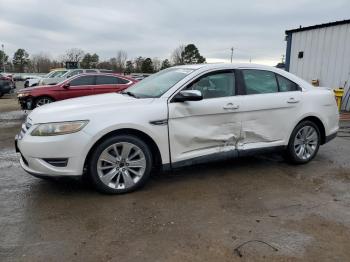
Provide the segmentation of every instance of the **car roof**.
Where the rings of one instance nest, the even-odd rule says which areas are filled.
[[[135,79],[131,78],[121,74],[115,73],[102,73],[96,72],[93,72],[89,73],[82,73],[74,76],[74,78],[76,78],[82,76],[87,76],[91,75],[100,76],[112,76],[124,78],[124,79],[129,80],[135,82]]]
[[[196,70],[199,69],[217,69],[224,68],[222,69],[233,68],[231,69],[240,68],[248,68],[263,69],[270,70],[275,68],[271,66],[262,65],[251,63],[211,63],[209,64],[195,64],[183,65],[175,66],[175,68],[183,68]]]

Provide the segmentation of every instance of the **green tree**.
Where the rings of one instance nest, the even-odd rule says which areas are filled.
[[[6,55],[6,53],[1,50],[0,51],[0,72],[3,71],[4,71],[4,66],[7,64],[8,60],[8,55]]]
[[[146,58],[142,63],[141,69],[142,73],[153,73],[154,71],[153,63],[151,58]]]
[[[126,62],[126,67],[125,72],[126,74],[130,74],[134,72],[135,68],[134,70],[133,62],[129,60],[127,61]]]
[[[18,49],[14,54],[13,59],[12,61],[16,71],[19,72],[24,72],[26,67],[27,66],[28,66],[30,61],[29,58],[29,54],[23,49]]]
[[[134,60],[135,68],[134,72],[135,71],[137,73],[141,73],[142,71],[142,65],[144,61],[144,58],[140,56]]]
[[[99,62],[99,57],[95,52],[91,57],[91,64],[92,68],[96,68]]]
[[[171,67],[170,61],[167,59],[166,59],[162,61],[161,68],[160,67],[161,70]]]
[[[182,53],[183,61],[184,59],[184,64],[196,64],[205,63],[206,61],[206,59],[202,56],[201,56],[197,47],[193,44],[188,44],[184,49]]]
[[[96,68],[99,61],[99,57],[96,53],[92,55],[90,53],[86,53],[88,54],[85,54],[81,62],[80,61],[80,66],[83,68],[87,69]]]

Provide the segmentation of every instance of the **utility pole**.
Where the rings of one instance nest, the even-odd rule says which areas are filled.
[[[231,50],[231,64],[233,59],[233,54],[234,48],[233,47],[229,50]]]
[[[4,48],[4,44],[2,44],[2,54],[3,52],[2,57],[2,61],[3,71],[5,74],[5,57]]]

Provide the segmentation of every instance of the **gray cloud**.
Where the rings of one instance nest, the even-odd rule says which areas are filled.
[[[104,59],[115,55],[117,50],[122,49],[128,51],[129,57],[144,56],[165,58],[170,56],[171,51],[181,43],[193,43],[197,45],[204,56],[213,60],[229,59],[230,47],[235,46],[234,57],[235,61],[247,61],[250,57],[256,62],[274,63],[279,60],[285,50],[284,31],[301,25],[305,26],[349,18],[350,2],[346,0],[334,0],[330,2],[311,0],[279,1],[275,0],[265,1],[236,1],[228,0],[212,1],[186,0],[113,1],[74,0],[76,1],[0,0],[0,42],[4,43],[7,53],[11,55],[18,48],[24,48],[31,54],[41,52],[49,53],[54,57],[63,53],[67,48],[78,47],[87,52],[96,52]]]

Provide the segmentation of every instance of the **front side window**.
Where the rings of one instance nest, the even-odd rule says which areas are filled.
[[[161,71],[146,78],[127,89],[128,92],[133,93],[137,97],[144,98],[148,97],[149,98],[156,98],[161,96],[177,83],[183,79],[194,71],[193,69],[185,68],[170,68]]]
[[[100,75],[101,76],[96,76],[96,85],[116,85],[118,84],[118,80],[117,78],[112,76],[108,76]]]
[[[71,81],[70,82],[70,86],[75,86],[90,85],[94,85],[95,80],[95,76],[90,76],[86,75],[88,76],[84,76],[78,77],[76,78]]]
[[[252,94],[257,94],[274,93],[278,92],[278,86],[275,75],[274,73],[269,71],[261,70],[245,69],[247,70],[242,70],[243,77],[245,82],[246,89],[246,93],[247,95]]]
[[[208,75],[201,77],[191,84],[186,90],[197,90],[201,92],[204,99],[224,97],[233,96],[235,95],[235,78],[233,72],[219,72],[221,73],[216,73]]]
[[[277,79],[278,81],[279,87],[279,91],[282,92],[297,91],[299,88],[297,84],[284,77],[280,75],[276,74]]]
[[[85,71],[87,72],[85,73],[98,73],[96,72],[98,71],[89,69]]]

